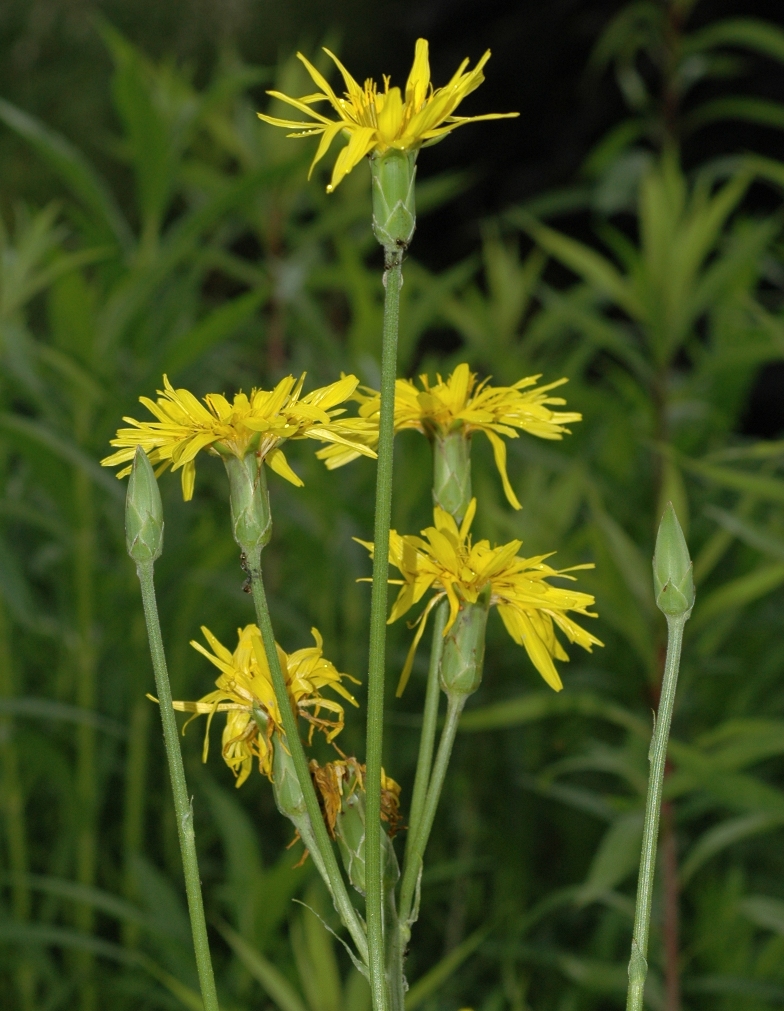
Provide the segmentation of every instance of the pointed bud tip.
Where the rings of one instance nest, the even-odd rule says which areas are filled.
[[[159,489],[152,465],[143,449],[138,445],[134,458],[126,496],[125,524],[127,549],[131,558],[138,563],[153,562],[162,554],[164,524],[162,503]]]
[[[653,562],[653,579],[657,606],[668,616],[688,615],[693,607],[695,595],[691,560],[685,537],[671,501],[665,509],[659,525]]]

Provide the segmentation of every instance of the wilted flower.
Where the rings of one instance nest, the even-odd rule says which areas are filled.
[[[210,726],[215,712],[226,712],[228,716],[222,739],[222,756],[237,778],[238,788],[247,779],[255,756],[262,773],[272,778],[272,734],[281,728],[282,722],[259,630],[252,624],[238,630],[238,645],[232,654],[205,626],[202,631],[213,652],[194,640],[190,643],[222,672],[216,681],[217,689],[196,702],[174,701],[175,710],[208,717],[202,760],[207,760]],[[357,702],[341,683],[342,677],[358,683],[348,675],[340,673],[322,654],[323,639],[315,627],[311,631],[317,645],[287,654],[277,645],[279,656],[290,699],[298,714],[310,723],[311,731],[318,729],[332,742],[344,726],[344,709],[338,702],[321,697],[320,690],[327,686],[355,706]],[[324,718],[322,711],[331,715],[332,719]],[[190,720],[182,727],[184,732]]]

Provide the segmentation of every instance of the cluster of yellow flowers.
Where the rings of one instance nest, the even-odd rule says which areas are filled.
[[[139,398],[158,421],[124,420],[133,427],[119,430],[112,444],[119,450],[101,462],[107,466],[127,464],[139,444],[161,471],[181,469],[184,499],[192,498],[197,454],[204,449],[218,455],[255,453],[280,475],[297,486],[303,483],[288,464],[281,447],[286,440],[309,438],[329,443],[316,454],[333,470],[363,455],[373,457],[378,440],[379,393],[359,385],[353,375],[302,396],[303,380],[288,376],[272,390],[236,394],[231,403],[222,394],[210,393],[201,402],[186,389],[173,389],[166,376],[157,401]],[[435,591],[415,623],[417,629],[400,679],[399,692],[406,684],[429,613],[442,598],[450,602],[446,635],[464,603],[474,603],[489,582],[492,600],[513,640],[524,647],[541,676],[556,691],[563,686],[554,662],[569,660],[555,633],[557,626],[570,641],[588,650],[602,643],[568,616],[568,611],[592,618],[593,596],[550,584],[551,577],[573,579],[572,572],[587,565],[558,570],[546,563],[547,555],[520,557],[520,540],[492,548],[487,540],[472,541],[470,530],[477,510],[474,498],[459,528],[451,514],[436,506],[433,525],[416,538],[391,531],[389,560],[401,573],[399,594],[390,614],[390,623],[405,615],[430,590]],[[477,431],[489,438],[508,501],[516,508],[521,507],[508,479],[504,438],[517,438],[520,430],[544,439],[560,439],[582,415],[558,410],[566,401],[548,394],[567,380],[537,386],[539,376],[527,377],[507,387],[494,387],[461,364],[445,379],[419,376],[420,389],[410,380],[396,381],[395,431],[416,430],[432,439],[459,431],[468,439]],[[271,733],[281,722],[258,629],[251,625],[239,631],[239,646],[231,653],[206,629],[202,630],[213,651],[191,643],[222,671],[214,691],[197,702],[175,702],[175,709],[208,717],[208,729],[215,712],[228,713],[221,753],[241,784],[248,777],[254,757],[264,775],[271,776]],[[317,646],[287,654],[278,648],[293,704],[301,715],[333,741],[344,725],[343,706],[321,696],[320,689],[328,686],[355,705],[334,666],[323,657],[321,636],[314,630]],[[253,715],[254,706],[268,717],[268,731],[263,734]],[[346,417],[343,404],[352,400],[360,404],[357,417]],[[374,545],[361,541],[372,552]]]

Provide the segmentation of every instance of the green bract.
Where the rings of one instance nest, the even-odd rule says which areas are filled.
[[[492,586],[488,583],[479,594],[476,603],[464,603],[444,641],[440,672],[441,687],[448,695],[466,697],[477,690],[482,680],[485,646],[485,633]]]
[[[689,615],[694,604],[695,594],[693,579],[693,567],[684,535],[672,504],[668,503],[659,525],[653,562],[654,589],[657,605],[662,612],[669,616]]]
[[[375,153],[370,160],[372,179],[372,202],[373,214],[372,227],[377,240],[386,248],[406,249],[412,240],[416,224],[415,195],[416,151],[399,151],[391,149],[382,154]]]
[[[125,525],[127,550],[132,559],[138,563],[154,562],[162,554],[164,523],[161,496],[152,466],[145,452],[139,446],[135,454],[128,486],[126,498]]]
[[[251,555],[268,544],[271,536],[272,524],[268,492],[263,463],[255,453],[248,453],[241,459],[233,455],[224,455],[224,463],[229,477],[232,530],[235,541],[247,555]]]
[[[452,515],[457,523],[462,522],[472,498],[471,463],[471,438],[464,433],[462,426],[444,436],[435,435],[433,439],[434,466],[433,485],[433,503]]]

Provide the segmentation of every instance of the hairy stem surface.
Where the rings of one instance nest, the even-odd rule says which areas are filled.
[[[627,998],[627,1011],[642,1011],[645,981],[647,973],[647,955],[663,781],[668,741],[678,678],[685,616],[668,617],[668,645],[659,706],[649,754],[650,771],[646,805],[631,954],[628,971],[629,979]]]
[[[368,937],[370,980],[374,1011],[388,1011],[389,1005],[385,973],[384,905],[381,811],[381,778],[385,684],[385,663],[389,537],[391,517],[395,390],[400,291],[402,283],[402,250],[385,246],[385,292],[382,349],[379,433],[374,535],[374,556],[370,624],[370,639],[368,673],[366,756],[366,910]]]
[[[189,799],[173,706],[155,593],[152,562],[137,564],[151,655],[153,666],[173,795],[195,954],[202,997],[205,1011],[219,1011],[206,927],[194,834],[192,806]]]

